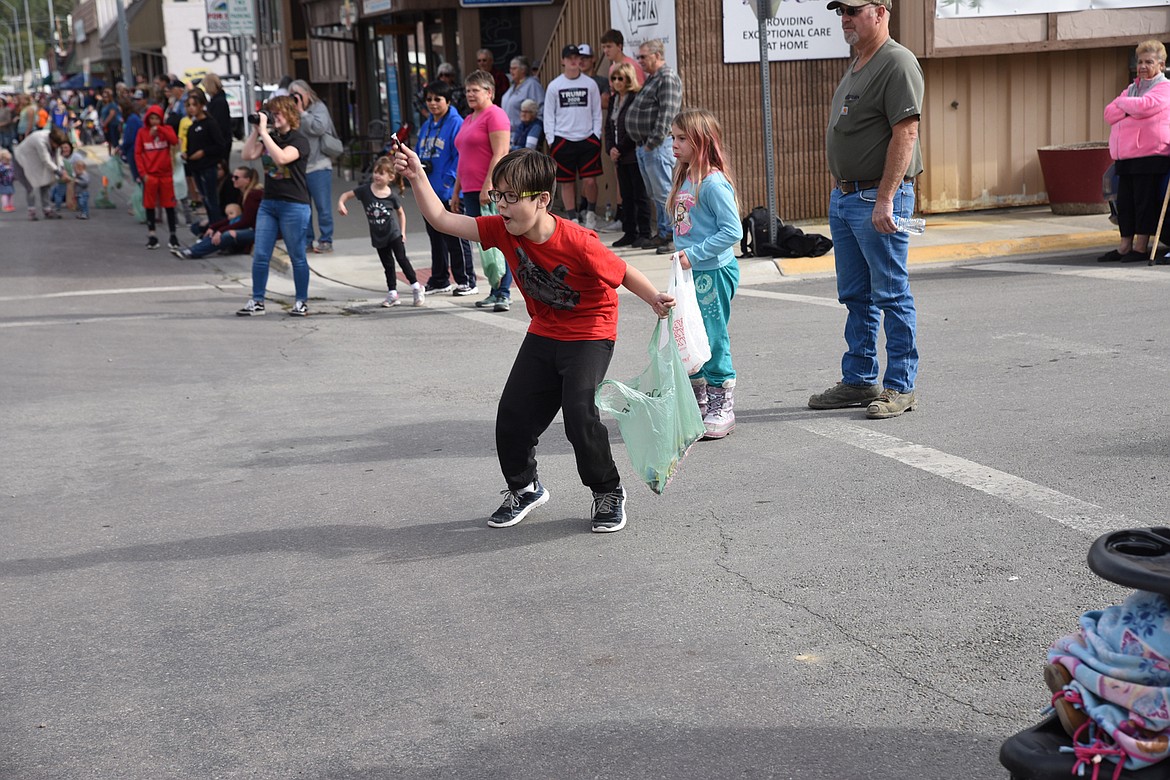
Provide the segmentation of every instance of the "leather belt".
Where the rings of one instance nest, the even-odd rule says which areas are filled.
[[[836,182],[836,187],[844,194],[851,194],[860,190],[876,188],[881,184],[881,179],[874,180],[840,181]],[[913,182],[915,177],[904,177],[903,182]]]

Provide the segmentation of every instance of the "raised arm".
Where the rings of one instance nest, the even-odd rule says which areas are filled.
[[[481,239],[475,218],[447,211],[433,189],[421,165],[418,155],[411,149],[402,144],[396,144],[394,156],[396,171],[411,183],[411,188],[422,215],[437,231],[479,243]]]

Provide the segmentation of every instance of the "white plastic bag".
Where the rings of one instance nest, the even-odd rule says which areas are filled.
[[[671,328],[682,361],[688,375],[696,374],[712,357],[707,334],[698,303],[692,269],[682,267],[677,251],[672,257],[671,277],[667,290],[675,299]],[[667,334],[663,329],[659,347],[666,343]]]

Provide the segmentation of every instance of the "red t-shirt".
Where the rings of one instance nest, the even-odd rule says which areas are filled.
[[[560,341],[616,340],[618,311],[617,287],[623,282],[627,268],[626,263],[601,243],[596,234],[577,224],[557,217],[554,233],[545,243],[536,243],[526,238],[509,234],[500,215],[489,215],[476,218],[482,246],[501,250],[523,295],[531,321],[528,332]]]

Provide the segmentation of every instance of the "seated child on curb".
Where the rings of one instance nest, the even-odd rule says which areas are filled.
[[[13,201],[14,193],[14,173],[12,153],[6,149],[0,149],[0,210],[7,212],[16,211]]]
[[[350,198],[356,198],[362,203],[368,223],[372,245],[377,251],[385,272],[388,294],[382,303],[383,307],[397,306],[400,302],[397,290],[397,276],[394,263],[395,258],[411,286],[414,306],[425,306],[425,293],[406,254],[405,245],[406,218],[404,209],[391,187],[391,181],[395,178],[394,161],[388,157],[381,157],[374,163],[372,183],[358,187],[341,195],[338,201],[338,212],[345,217],[348,213],[345,204]]]
[[[74,194],[78,209],[77,219],[89,220],[89,186],[90,180],[87,170],[87,163],[83,160],[77,160],[73,166],[73,180]]]
[[[448,212],[434,192],[415,152],[401,145],[396,152],[396,168],[410,181],[422,215],[436,230],[501,250],[524,296],[531,322],[499,401],[495,430],[497,454],[506,485],[504,502],[486,523],[493,528],[513,526],[550,498],[538,478],[535,452],[538,441],[560,410],[582,482],[593,491],[592,532],[616,532],[626,525],[625,493],[594,398],[610,362],[617,330],[619,284],[650,305],[658,317],[666,317],[675,300],[603,245],[594,232],[550,213],[557,167],[551,158],[532,149],[519,149],[504,156],[491,172],[490,200],[498,204],[499,214],[475,217]]]

